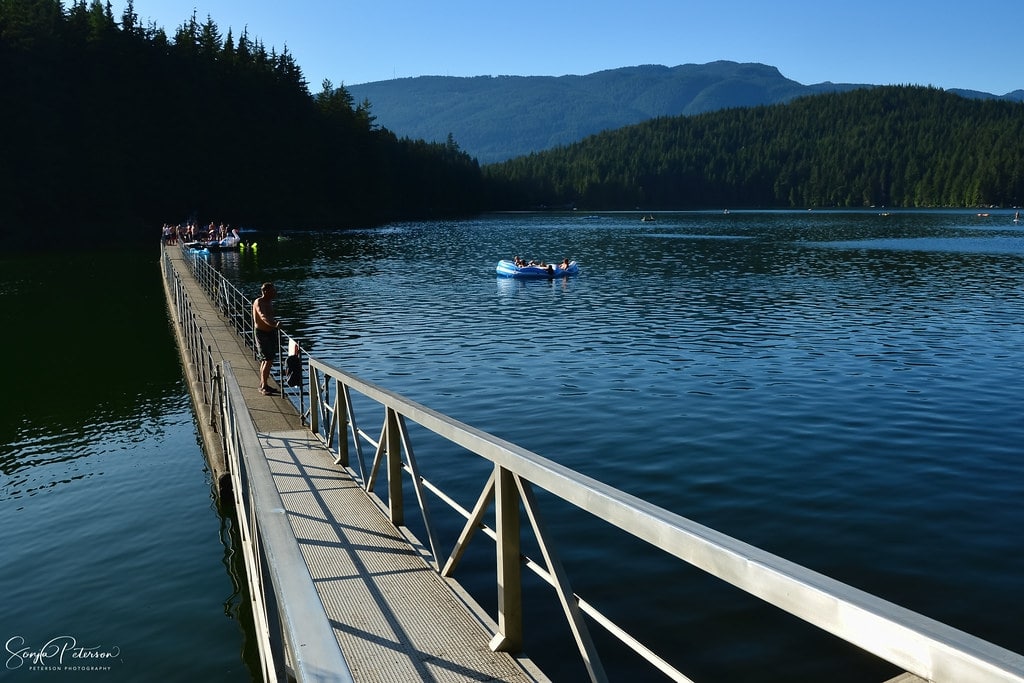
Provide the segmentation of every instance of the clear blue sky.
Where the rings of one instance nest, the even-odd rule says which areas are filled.
[[[519,0],[500,3],[474,0],[135,0],[135,10],[145,25],[154,22],[170,35],[196,11],[200,22],[211,16],[225,36],[229,27],[236,37],[247,27],[250,37],[261,39],[268,49],[287,46],[315,93],[325,78],[346,85],[422,75],[546,75],[585,74],[606,69],[644,64],[674,65],[725,60],[762,63],[777,67],[783,75],[806,85],[825,81],[880,84],[909,84],[980,90],[1000,95],[1024,87],[1024,0],[989,0],[912,2],[908,0],[816,1],[712,0]],[[119,20],[126,0],[111,0]]]

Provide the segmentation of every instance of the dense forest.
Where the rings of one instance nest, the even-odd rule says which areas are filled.
[[[941,207],[1016,206],[1024,202],[1024,102],[968,99],[932,87],[888,86],[804,97],[787,104],[734,109],[686,117],[664,117],[591,137],[574,144],[484,167],[485,177],[496,193],[491,203],[508,207],[573,206],[589,209],[660,209],[726,207]]]
[[[1015,206],[1024,203],[1024,103],[966,98],[930,87],[874,87],[801,98],[782,104],[736,108],[690,116],[663,117],[483,168],[450,135],[443,143],[401,138],[376,123],[369,100],[357,104],[348,89],[327,82],[313,95],[288,49],[269,48],[246,31],[223,33],[212,18],[189,17],[169,36],[162,27],[142,24],[130,1],[119,18],[100,0],[76,0],[67,8],[58,0],[0,0],[0,101],[5,141],[0,148],[0,239],[6,246],[153,239],[163,222],[212,221],[276,230],[369,226],[395,220],[468,215],[479,211],[571,206],[587,209],[679,209],[716,207]]]
[[[438,144],[399,138],[375,124],[368,103],[356,104],[346,89],[325,82],[319,94],[311,94],[300,69],[286,48],[269,48],[245,31],[223,33],[212,19],[187,18],[170,37],[162,27],[142,25],[130,1],[120,17],[115,17],[108,2],[78,0],[66,8],[57,0],[0,0],[0,106],[5,140],[0,152],[0,222],[6,243],[52,243],[56,241],[154,239],[163,221],[213,220],[251,227],[306,228],[370,225],[394,219],[474,213],[482,209],[481,173],[477,162],[461,151],[453,139]]]

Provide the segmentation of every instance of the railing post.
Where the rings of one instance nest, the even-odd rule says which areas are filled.
[[[490,648],[494,651],[517,652],[522,649],[523,640],[520,529],[520,502],[513,472],[495,464],[495,527],[497,543],[498,633],[491,639]]]
[[[342,382],[338,379],[336,395],[336,411],[338,428],[337,463],[347,468],[350,464],[349,449],[349,432],[351,425],[350,419],[352,411],[349,401],[349,392]],[[362,475],[362,464],[360,471]]]
[[[306,369],[308,385],[310,418],[309,430],[315,434],[320,434],[320,407],[319,384],[317,376],[317,371],[310,362]]]
[[[302,383],[298,381],[295,386],[297,392],[298,406],[298,411],[301,423],[305,425],[306,405],[306,400],[304,394]],[[295,365],[299,368],[299,372],[302,372],[302,350],[296,341],[296,361]]]
[[[404,524],[402,481],[401,442],[397,412],[387,407],[386,412],[386,450],[388,481],[388,502],[391,522],[397,526]]]
[[[276,363],[277,371],[276,381],[282,392],[286,392],[284,379],[287,350],[282,344],[284,337],[279,326],[275,332],[277,338],[277,342],[276,346],[278,351],[278,358]]]
[[[218,411],[222,408],[221,404],[222,400],[222,382],[221,365],[214,365],[211,380],[211,390],[212,392],[211,403],[210,426],[217,430],[223,428],[219,424],[219,418]]]

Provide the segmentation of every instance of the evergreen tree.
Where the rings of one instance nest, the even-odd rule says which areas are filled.
[[[10,134],[0,150],[0,203],[5,209],[3,241],[33,242],[36,235],[46,235],[45,244],[153,239],[156,225],[197,215],[241,225],[278,228],[366,226],[390,220],[430,215],[460,215],[479,209],[481,171],[464,153],[404,140],[372,126],[369,103],[354,106],[347,89],[328,87],[315,98],[309,94],[303,74],[288,49],[270,51],[244,28],[236,43],[229,28],[226,39],[211,16],[200,24],[195,13],[175,29],[173,40],[154,24],[143,30],[131,2],[117,23],[109,2],[77,0],[65,11],[58,0],[0,0],[0,102]]]

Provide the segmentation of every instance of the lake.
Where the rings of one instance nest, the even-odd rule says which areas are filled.
[[[252,297],[264,279],[277,282],[284,327],[318,358],[710,527],[1015,651],[1024,651],[1019,626],[1024,568],[1019,529],[1024,521],[1021,402],[1024,232],[1006,211],[983,217],[967,211],[731,212],[658,213],[656,223],[640,223],[638,214],[511,214],[338,233],[242,233],[258,250],[212,257],[218,267]],[[159,657],[170,679],[179,648],[212,680],[246,679],[237,592],[230,569],[230,520],[215,508],[162,304],[154,255],[73,255],[4,275],[4,307],[46,371],[24,364],[14,371],[20,408],[6,418],[3,546],[18,549],[0,573],[0,587],[18,592],[9,632],[34,640],[65,631],[103,647],[118,645],[133,663]],[[781,613],[547,501],[549,523],[576,589],[696,680],[880,680],[896,672]],[[555,680],[580,681],[580,670],[552,594],[541,588],[527,605],[527,650]],[[520,281],[495,277],[495,262],[515,255],[551,261],[578,259],[582,273],[566,280]],[[661,680],[624,653],[606,647],[595,627],[612,680]],[[79,338],[66,332],[93,327],[86,305],[63,311],[55,304],[84,284],[86,300],[100,302],[107,330]],[[459,578],[490,608],[491,577],[482,571]],[[468,471],[448,474],[457,495],[475,495],[480,485]],[[165,605],[170,594],[194,597]]]
[[[244,656],[244,589],[231,577],[231,521],[217,510],[187,390],[171,332],[155,248],[144,253],[119,251],[3,256],[0,272],[0,303],[13,352],[6,369],[13,382],[0,422],[0,544],[4,555],[0,567],[0,637],[4,644],[0,680],[13,681],[251,680]],[[55,654],[57,646],[87,648],[99,658],[86,660]],[[53,655],[33,658],[20,654],[26,649]]]

